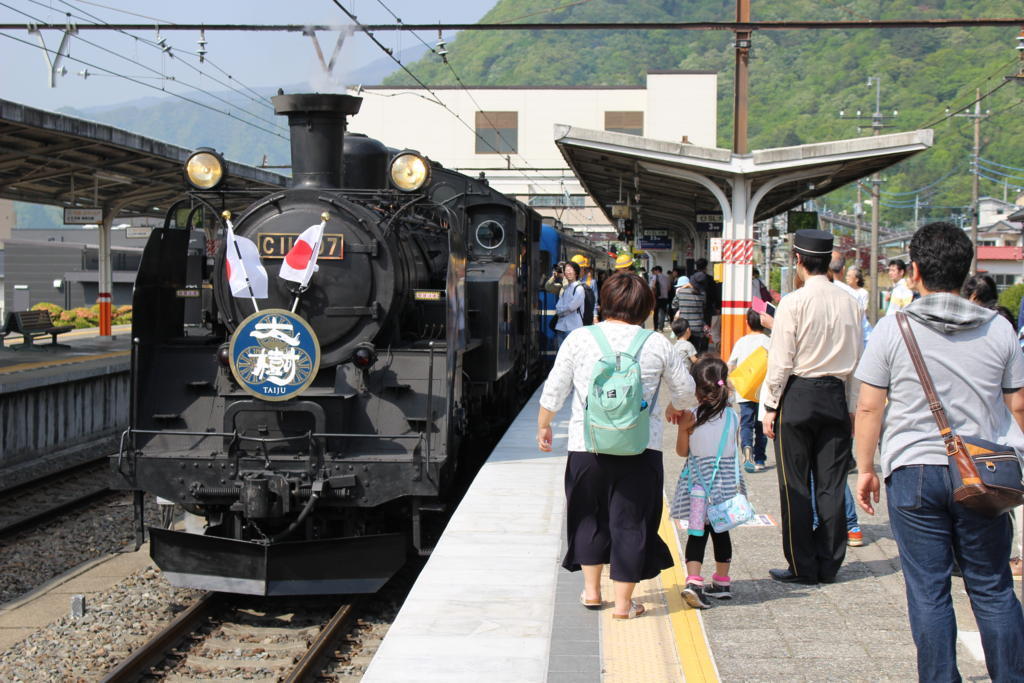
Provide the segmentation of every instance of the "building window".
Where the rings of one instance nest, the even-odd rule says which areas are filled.
[[[516,153],[518,149],[518,112],[484,112],[476,112],[475,120],[476,140],[476,154],[499,154]]]
[[[984,246],[993,247],[997,245],[995,240],[979,240],[978,246]]]
[[[997,287],[1001,289],[1015,284],[1018,278],[1018,276],[1011,274],[997,274],[989,273],[995,282]]]
[[[630,134],[639,136],[643,136],[643,126],[644,112],[616,111],[607,111],[605,114],[605,125],[604,127],[606,131]]]

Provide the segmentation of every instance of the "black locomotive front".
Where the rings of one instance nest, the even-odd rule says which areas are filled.
[[[150,526],[151,553],[172,584],[258,594],[375,592],[402,564],[410,544],[423,550],[421,515],[437,510],[464,460],[458,453],[470,419],[528,377],[536,345],[524,341],[531,333],[528,288],[518,292],[517,282],[531,282],[529,255],[539,221],[519,204],[490,190],[485,182],[440,169],[412,152],[398,153],[367,137],[345,134],[346,116],[357,113],[360,99],[342,95],[279,95],[273,99],[277,112],[290,118],[293,187],[255,198],[201,187],[173,209],[146,245],[134,297],[132,424],[113,466],[118,487],[154,494],[185,509],[198,524],[190,532]],[[320,344],[317,375],[301,394],[280,402],[254,393],[232,371],[231,336],[255,309],[294,311],[311,329]],[[256,243],[270,283],[265,297],[233,296],[228,284],[225,242],[229,219],[236,235]],[[318,268],[305,289],[278,276],[283,258],[300,233],[324,221]],[[467,234],[481,232],[503,228],[511,258],[487,256],[468,286],[477,296],[474,312],[467,309]],[[473,339],[481,325],[494,334]]]

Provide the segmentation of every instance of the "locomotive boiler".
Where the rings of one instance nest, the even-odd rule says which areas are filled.
[[[425,519],[442,512],[481,461],[480,436],[501,434],[524,390],[538,381],[539,339],[537,307],[539,216],[526,206],[491,189],[486,181],[448,170],[413,151],[391,149],[379,141],[346,132],[348,117],[358,112],[361,99],[344,95],[280,94],[272,99],[277,113],[289,117],[293,176],[290,188],[257,195],[221,190],[227,166],[213,150],[199,149],[185,164],[190,189],[147,242],[135,285],[130,426],[111,465],[117,487],[134,491],[141,535],[144,492],[189,512],[189,530],[148,525],[152,556],[171,584],[252,594],[360,593],[376,591],[405,562],[408,552],[430,552]],[[280,277],[310,260],[312,249],[318,254],[305,283]],[[318,242],[310,249],[301,237],[317,226]]]

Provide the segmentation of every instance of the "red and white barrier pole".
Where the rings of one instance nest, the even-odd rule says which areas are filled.
[[[97,302],[99,306],[99,332],[100,336],[112,336],[112,297],[110,293],[106,292],[100,292],[97,298]]]

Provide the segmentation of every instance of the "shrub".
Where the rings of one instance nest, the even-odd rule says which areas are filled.
[[[72,310],[75,316],[73,323],[76,328],[84,328],[95,327],[99,325],[98,309],[98,305],[95,311],[90,308],[80,307]]]
[[[1021,300],[1024,296],[1024,284],[1015,284],[1003,290],[998,299],[999,304],[1008,309],[1016,319],[1019,311]]]
[[[47,302],[41,302],[32,306],[30,310],[45,310],[49,312],[52,319],[56,319],[63,311],[61,307],[55,304]]]

